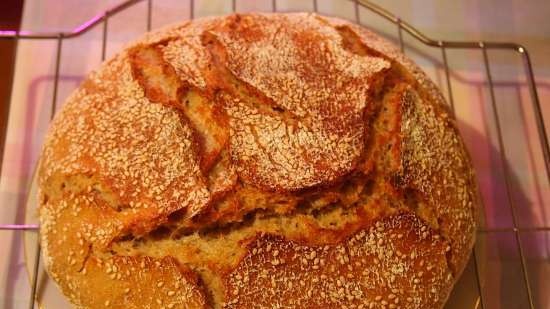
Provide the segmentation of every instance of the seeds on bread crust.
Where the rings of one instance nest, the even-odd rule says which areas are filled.
[[[474,239],[476,188],[471,165],[454,124],[443,106],[442,97],[423,73],[389,44],[366,30],[341,20],[310,14],[246,14],[197,20],[145,35],[92,73],[72,95],[54,121],[45,142],[39,170],[41,242],[48,272],[71,302],[82,308],[118,307],[133,308],[245,308],[256,307],[441,308],[467,260]]]

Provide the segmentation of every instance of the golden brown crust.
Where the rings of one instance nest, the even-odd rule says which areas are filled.
[[[408,184],[421,192],[424,199],[434,206],[443,236],[451,241],[450,263],[455,275],[459,275],[470,257],[470,250],[465,249],[473,247],[475,231],[475,216],[478,200],[477,185],[473,168],[465,146],[460,137],[455,121],[451,117],[444,99],[437,87],[417,65],[407,58],[392,44],[365,28],[336,19],[328,18],[334,26],[346,26],[358,34],[364,44],[404,66],[413,76],[422,92],[420,97],[409,91],[406,96],[404,123],[402,127],[404,149],[403,162]]]
[[[108,306],[135,308],[276,307],[441,308],[466,261],[474,241],[476,189],[472,168],[453,120],[448,116],[441,95],[425,74],[388,43],[363,28],[338,19],[298,13],[294,14],[250,14],[197,20],[145,35],[89,76],[56,117],[45,142],[39,170],[41,239],[47,270],[75,306],[90,308]]]
[[[232,157],[243,180],[269,190],[288,191],[299,190],[321,184],[333,183],[353,170],[363,151],[364,134],[368,134],[363,116],[368,101],[367,94],[371,79],[378,73],[389,67],[387,62],[381,58],[361,57],[341,48],[338,32],[330,27],[325,27],[314,18],[303,18],[297,15],[243,16],[237,15],[227,19],[226,23],[210,31],[211,40],[215,40],[220,47],[211,50],[214,58],[219,58],[219,64],[227,69],[235,79],[262,94],[264,100],[276,113],[267,113],[242,97],[232,94],[228,99],[227,112],[230,118]]]
[[[102,201],[82,195],[66,196],[52,204],[48,202],[40,207],[41,235],[46,266],[50,275],[59,285],[63,293],[77,306],[88,308],[202,308],[207,307],[205,294],[202,284],[193,272],[172,257],[154,258],[143,256],[111,256],[101,253],[101,240],[106,236],[115,234],[122,224],[115,219],[114,211]],[[76,216],[82,221],[75,221]]]
[[[274,304],[284,308],[330,308],[347,306],[349,308],[437,308],[444,303],[446,294],[453,279],[448,269],[445,255],[447,244],[426,225],[412,214],[401,214],[379,220],[368,229],[360,231],[350,238],[335,245],[314,246],[294,242],[272,235],[259,236],[248,244],[248,252],[237,268],[225,277],[227,287],[225,308],[273,308]]]

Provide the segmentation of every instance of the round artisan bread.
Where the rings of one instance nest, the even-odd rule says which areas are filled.
[[[41,241],[47,271],[71,302],[80,308],[441,308],[467,261],[474,239],[477,192],[472,167],[454,122],[446,110],[441,94],[419,69],[384,40],[365,29],[345,21],[312,14],[246,14],[195,20],[147,34],[102,65],[72,94],[54,120],[44,145],[39,169]]]

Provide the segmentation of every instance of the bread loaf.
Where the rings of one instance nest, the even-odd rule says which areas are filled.
[[[304,13],[284,14],[246,14],[195,20],[143,35],[88,76],[55,117],[45,141],[39,169],[41,240],[46,269],[65,295],[78,308],[442,308],[454,284],[464,268],[474,242],[477,195],[473,170],[463,143],[441,95],[424,73],[390,44],[364,28],[339,19]]]

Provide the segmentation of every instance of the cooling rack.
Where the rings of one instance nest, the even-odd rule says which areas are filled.
[[[507,207],[511,215],[511,227],[488,227],[481,223],[478,232],[478,238],[485,239],[497,238],[503,233],[511,235],[519,262],[521,283],[517,285],[521,290],[520,294],[527,296],[526,304],[532,309],[536,308],[526,253],[524,233],[539,232],[550,233],[550,226],[522,226],[518,214],[524,205],[519,205],[512,195],[514,183],[508,163],[506,148],[515,146],[505,142],[502,132],[506,124],[503,124],[498,114],[499,99],[495,93],[495,83],[491,66],[490,51],[500,51],[510,53],[519,57],[525,79],[525,85],[529,92],[529,101],[531,106],[544,168],[545,184],[550,178],[550,152],[543,114],[535,83],[532,65],[527,49],[521,45],[514,43],[479,41],[434,40],[425,35],[409,24],[390,12],[366,0],[344,0],[351,3],[355,22],[369,26],[363,22],[361,15],[369,12],[378,16],[394,27],[396,41],[402,51],[406,51],[405,35],[410,36],[415,42],[430,48],[434,52],[439,53],[444,74],[444,82],[448,103],[453,116],[458,103],[455,99],[456,95],[453,91],[453,72],[450,67],[450,50],[470,50],[481,54],[485,81],[488,92],[488,101],[490,113],[486,116],[492,119],[496,133],[496,152],[502,168],[502,180],[505,190],[501,193],[505,202],[500,207]],[[44,40],[55,42],[55,57],[52,100],[49,104],[49,115],[50,121],[57,109],[58,87],[60,79],[60,66],[63,59],[61,51],[65,42],[81,36],[97,27],[102,27],[101,46],[101,59],[104,60],[106,56],[110,19],[140,2],[146,2],[146,29],[151,31],[154,0],[128,0],[83,23],[70,32],[58,32],[0,31],[0,40]],[[480,247],[475,247],[469,267],[472,270],[477,291],[477,298],[474,304],[474,308],[486,308],[488,302],[484,288],[492,288],[484,286],[480,262],[484,253],[476,252]],[[38,272],[41,261],[38,236],[33,246],[36,252],[31,261],[30,275],[31,287],[28,308],[35,308],[37,300],[37,284]],[[39,226],[35,224],[2,224],[0,229],[33,233],[39,233]],[[194,19],[195,1],[190,0],[182,5],[189,5],[189,19]],[[317,13],[319,5],[317,0],[311,0],[311,9]],[[239,12],[237,1],[233,0],[230,7],[233,12]],[[278,11],[278,1],[271,0],[271,11]]]

